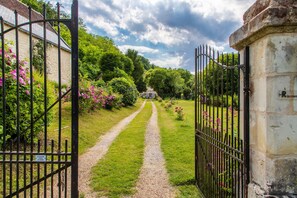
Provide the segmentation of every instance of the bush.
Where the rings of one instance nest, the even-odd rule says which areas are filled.
[[[93,85],[91,85],[91,82],[85,80],[81,80],[80,82],[79,99],[79,112],[89,112],[98,109],[103,108],[110,109],[110,111],[113,107],[117,108],[121,107],[122,100],[122,96],[120,95],[115,94],[101,87],[100,88],[96,87]]]
[[[31,106],[31,97],[30,88],[32,82],[33,89],[33,117],[34,121],[40,116],[44,113],[44,90],[43,77],[35,73],[33,82],[30,81],[29,74],[26,61],[19,61],[19,65],[17,69],[17,67],[15,54],[6,46],[5,55],[5,83],[2,77],[2,69],[0,72],[0,87],[5,86],[6,92],[6,109],[5,107],[6,115],[6,126],[6,135],[5,140],[17,138],[17,92],[17,79],[19,83],[19,110],[20,108],[19,121],[20,125],[19,126],[20,136],[21,141],[29,141],[31,137],[30,123],[31,117],[30,104]],[[43,117],[34,123],[33,130],[33,137],[36,142],[37,139],[37,135],[43,131],[44,126],[44,122]],[[47,108],[52,104],[55,97],[54,88],[54,83],[47,83]],[[1,128],[0,133],[0,144],[3,144],[4,137],[3,126],[3,114],[1,113],[0,116],[0,124]],[[48,124],[53,115],[52,111],[47,112]],[[0,100],[0,113],[3,112],[3,108],[2,101],[3,99],[1,95]],[[19,70],[19,77],[17,77],[17,70]],[[2,61],[2,56],[0,56],[0,61]]]
[[[100,79],[98,80],[93,82],[92,85],[94,85],[96,87],[105,87],[106,86],[106,82],[105,84],[104,80]]]
[[[182,120],[180,121],[184,120],[184,115],[185,115],[183,111],[183,108],[181,107],[175,107],[175,111],[177,115],[176,118],[178,120]]]
[[[183,93],[184,99],[188,100],[192,99],[192,91],[189,87],[185,87],[183,91]]]
[[[138,92],[134,83],[134,82],[125,78],[121,77],[122,78],[115,78],[111,80],[108,84],[112,89],[113,91],[123,95],[122,101],[125,106],[133,105],[137,101],[138,93]]]
[[[214,104],[212,105],[214,106],[221,107],[219,106],[227,107],[231,107],[232,105],[232,96],[228,96],[228,100],[226,95],[222,95],[224,96],[213,96],[211,97],[211,101],[209,101],[210,104]],[[238,109],[239,107],[238,101],[238,97],[239,96],[235,95],[233,97],[233,105],[234,109]]]

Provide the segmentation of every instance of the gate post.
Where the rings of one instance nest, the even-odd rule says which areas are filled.
[[[255,4],[250,7],[244,15],[244,25],[230,36],[230,45],[235,49],[240,50],[241,58],[244,58],[244,49],[249,45],[250,55],[250,109],[249,107],[250,116],[249,120],[250,138],[250,170],[249,197],[263,197],[266,195],[274,195],[278,197],[282,195],[297,195],[297,99],[297,2],[292,0],[287,1],[279,0],[258,0]]]

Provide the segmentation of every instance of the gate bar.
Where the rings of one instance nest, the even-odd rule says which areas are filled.
[[[72,163],[71,174],[72,177],[71,182],[71,198],[75,198],[79,197],[78,186],[78,111],[79,107],[78,102],[79,80],[78,71],[78,0],[73,0],[72,9],[72,19],[71,23],[72,27],[71,31],[72,37],[72,154],[71,159]]]

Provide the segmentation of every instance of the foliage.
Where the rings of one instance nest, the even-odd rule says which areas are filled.
[[[129,73],[131,74],[132,73],[133,65],[131,60],[123,55],[118,53],[113,53],[109,52],[103,54],[100,60],[100,66],[102,73],[102,79],[106,82],[107,82],[114,78],[124,77],[125,78],[132,78],[127,74]]]
[[[193,95],[194,95],[191,88],[187,87],[186,86],[183,90],[183,95],[184,99],[188,100],[192,99]]]
[[[170,102],[166,102],[164,106],[165,110],[168,111],[172,108],[172,103]]]
[[[80,81],[79,100],[79,112],[88,112],[103,108],[110,109],[110,110],[115,107],[116,108],[120,108],[121,106],[122,100],[122,96],[117,94],[114,94],[110,92],[105,90],[101,87],[101,88],[96,87],[89,82],[89,81],[82,80]]]
[[[143,83],[144,83],[143,79],[144,71],[144,66],[142,62],[144,59],[141,58],[141,56],[139,56],[137,51],[136,50],[128,49],[126,53],[126,56],[130,58],[132,60],[134,67],[134,69],[132,73],[132,76],[134,80],[136,85],[138,85],[137,88],[141,88],[137,90],[140,92],[145,91],[143,88]]]
[[[152,69],[147,72],[146,77],[146,82],[147,80],[149,86],[153,88],[158,94],[159,96],[163,98],[170,97],[170,98],[175,97],[180,98],[184,85],[184,79],[182,78],[181,77],[180,73],[175,70],[171,69],[159,68],[155,68],[157,69]]]
[[[80,71],[81,75],[90,80],[96,80],[100,79],[100,74],[107,70],[100,70],[101,66],[100,64],[101,58],[104,54],[108,52],[108,53],[119,54],[119,50],[115,47],[113,42],[111,39],[87,33],[86,29],[80,27],[79,32],[79,53],[80,67]]]
[[[40,13],[43,13],[43,5],[45,5],[47,16],[48,18],[52,19],[57,17],[56,11],[52,4],[49,2],[45,2],[41,0],[19,0],[22,2],[27,5],[31,6],[32,8],[33,9]]]
[[[36,120],[44,111],[44,90],[43,77],[36,74],[34,74],[34,78],[33,82],[30,82],[30,74],[28,70],[27,63],[24,61],[19,61],[19,67],[17,64],[16,57],[12,50],[5,46],[5,52],[0,52],[5,54],[5,81],[2,77],[3,74],[1,69],[0,87],[2,88],[5,86],[6,94],[5,92],[6,105],[5,109],[6,113],[5,121],[6,135],[6,139],[12,138],[13,139],[17,138],[18,129],[20,132],[19,138],[22,140],[29,141],[31,136],[31,131],[27,129],[31,128],[30,127],[31,113],[33,114],[33,119]],[[43,130],[44,124],[44,119],[39,119],[34,123],[33,130],[33,138],[35,139],[39,133]],[[52,104],[54,97],[54,86],[52,83],[48,83],[47,94],[47,108]],[[0,99],[0,111],[3,112],[3,96]],[[50,110],[47,114],[49,123],[52,116],[52,112]],[[3,115],[1,112],[0,119],[0,125],[3,126]],[[31,103],[31,93],[32,94],[33,113],[30,109]],[[0,143],[2,144],[3,139],[4,134],[1,134],[0,137],[1,138]],[[17,115],[19,118],[19,130],[17,127]],[[17,108],[18,104],[20,110],[18,116],[17,113]],[[33,88],[33,93],[30,92],[31,85]],[[0,59],[2,62],[2,55]]]
[[[229,70],[223,69],[223,68],[212,61],[210,61],[210,62],[203,71],[203,79],[204,83],[203,85],[205,89],[206,93],[203,94],[214,95],[225,95],[238,94],[239,69],[233,69]],[[234,58],[232,54],[224,54],[219,57],[218,62],[219,62],[225,65],[231,66],[239,64],[238,59],[238,54],[234,54]]]
[[[123,95],[122,101],[125,106],[133,105],[137,101],[138,93],[138,92],[135,85],[131,80],[121,77],[122,78],[115,78],[111,80],[108,84],[112,89],[113,91]]]
[[[183,108],[179,106],[176,106],[175,109],[175,113],[177,114],[176,119],[179,120],[184,120],[185,113],[183,112]]]
[[[43,74],[44,70],[44,46],[42,41],[40,40],[38,40],[35,44],[34,42],[33,51],[33,61],[32,63],[36,71],[40,73],[41,74]]]

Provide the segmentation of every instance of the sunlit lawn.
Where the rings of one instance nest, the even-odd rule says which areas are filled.
[[[112,144],[108,152],[104,158],[92,169],[92,185],[95,191],[104,196],[113,197],[120,197],[133,194],[135,190],[136,182],[137,182],[141,167],[143,163],[144,146],[144,140],[146,128],[148,122],[151,116],[152,110],[151,103],[147,102],[144,108],[127,127],[125,130],[120,133],[120,134]]]
[[[84,113],[80,114],[79,119],[79,153],[81,154],[85,152],[89,148],[95,145],[99,137],[110,129],[121,120],[137,110],[142,104],[143,100],[139,99],[137,103],[133,106],[129,107],[124,107],[119,110],[115,109],[111,110],[102,109],[88,113]],[[62,143],[66,140],[71,141],[71,108],[70,103],[64,103],[62,111]],[[49,137],[57,141],[58,139],[58,121],[57,119],[58,115],[57,113],[54,120],[48,129]]]
[[[99,137],[105,133],[121,120],[137,110],[142,104],[143,100],[139,99],[135,106],[121,108],[120,110],[115,109],[111,111],[103,109],[99,110],[93,112],[80,114],[79,119],[79,154],[83,153],[89,148],[93,146],[98,141]],[[61,133],[62,151],[64,150],[64,141],[67,140],[69,141],[68,146],[68,151],[70,150],[71,136],[71,103],[63,103],[62,114],[62,129]],[[54,151],[57,151],[58,135],[58,117],[57,106],[52,110],[57,112],[52,120],[51,124],[48,128],[48,151],[50,151],[50,140],[54,139],[55,143],[55,147]],[[24,173],[24,168],[22,163],[20,163],[19,177],[18,181],[21,188],[22,188],[25,181],[24,178],[26,177],[26,183],[28,186],[31,176],[30,166],[26,164],[26,176]],[[16,165],[13,165],[13,169],[12,176],[7,171],[6,178],[6,182],[9,183],[12,177],[13,192],[16,188]],[[2,164],[0,167],[0,194],[2,194],[3,170]],[[32,175],[34,182],[37,178],[37,165],[34,165]],[[40,177],[42,177],[44,172],[44,167],[42,164],[40,167]],[[44,136],[42,132],[39,136],[41,144],[43,144]],[[51,168],[50,166],[47,166],[48,172],[49,173]],[[28,155],[25,159],[31,159]],[[8,170],[9,164],[7,164],[6,170]],[[31,193],[27,190],[27,196]],[[35,188],[34,195],[37,197]],[[27,150],[31,147],[28,145]],[[42,189],[42,184],[41,185],[41,191]],[[40,149],[43,150],[43,147]]]
[[[171,110],[167,111],[165,109],[159,102],[155,102],[158,108],[158,115],[159,123],[161,134],[161,147],[165,157],[166,163],[166,167],[168,171],[170,177],[170,181],[173,186],[177,188],[179,192],[178,197],[183,197],[187,198],[194,197],[202,197],[195,185],[194,152],[195,144],[194,137],[194,101],[178,101],[178,104],[174,105]],[[174,106],[179,106],[183,107],[185,114],[185,121],[180,121],[176,120],[176,116],[174,112]]]

